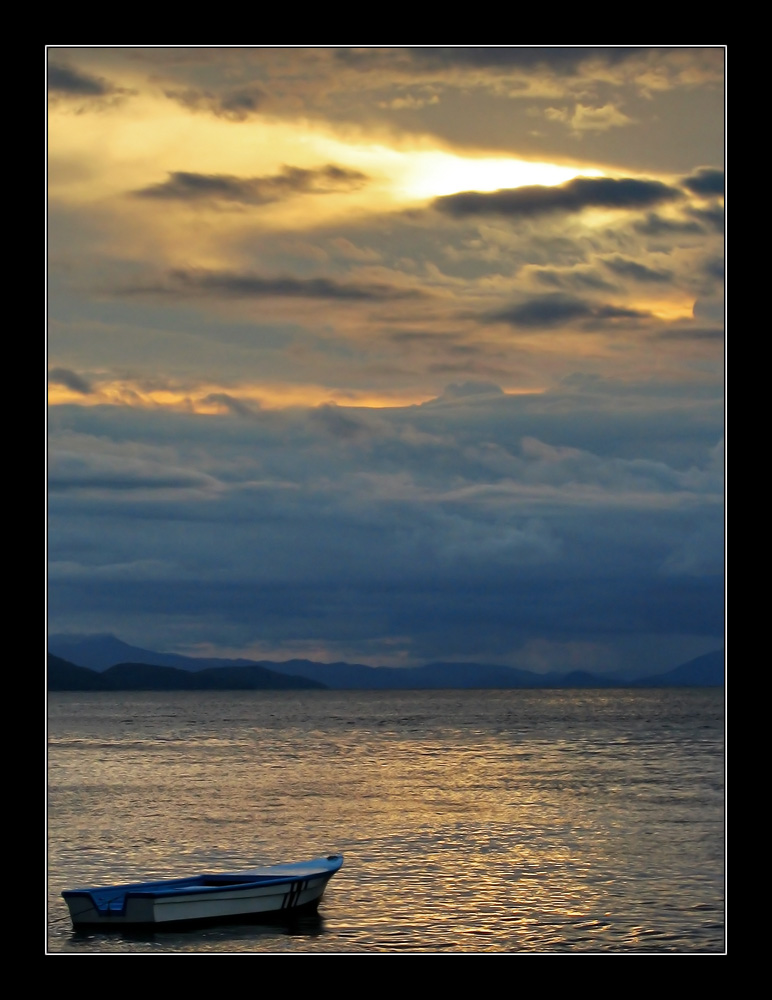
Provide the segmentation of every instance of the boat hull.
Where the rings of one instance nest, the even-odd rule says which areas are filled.
[[[301,863],[273,866],[244,872],[203,875],[191,878],[65,891],[63,895],[74,927],[176,926],[182,924],[231,922],[236,921],[288,920],[304,913],[314,912],[322,898],[327,884],[343,863],[340,854]]]

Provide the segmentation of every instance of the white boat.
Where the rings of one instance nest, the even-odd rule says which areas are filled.
[[[316,910],[328,882],[344,863],[342,855],[334,854],[303,862],[274,865],[233,872],[203,874],[191,877],[63,891],[62,895],[68,905],[73,926],[77,928],[96,925],[118,927],[126,925],[173,925],[194,922],[214,922],[287,918]]]

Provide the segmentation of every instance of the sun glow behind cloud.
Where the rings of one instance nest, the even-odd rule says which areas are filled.
[[[249,126],[237,128],[221,120],[193,118],[182,109],[146,95],[134,102],[129,113],[107,119],[79,116],[51,109],[49,124],[50,144],[57,150],[49,176],[51,198],[66,202],[86,203],[164,182],[170,171],[184,169],[202,174],[249,178],[274,174],[287,165],[308,170],[329,163],[366,173],[368,180],[362,189],[331,193],[322,199],[313,198],[314,212],[321,219],[345,205],[348,210],[376,210],[469,190],[485,192],[528,185],[554,186],[578,176],[603,176],[603,172],[593,167],[532,161],[508,157],[463,156],[437,147],[435,141],[415,139],[415,147],[395,146],[379,138],[369,142],[366,136],[347,137],[310,122],[261,121],[259,129]],[[303,225],[309,222],[307,207],[302,213]],[[71,168],[76,162],[90,167]]]
[[[693,314],[695,302],[694,297],[683,293],[674,295],[669,299],[663,298],[655,300],[646,300],[646,304],[653,315],[659,319],[668,322],[674,322],[680,320],[688,320],[693,318]]]
[[[553,186],[580,176],[597,177],[604,176],[603,171],[593,167],[532,161],[510,157],[463,156],[443,149],[391,147],[385,144],[348,143],[337,137],[310,132],[300,140],[307,149],[318,149],[320,154],[341,164],[368,173],[378,188],[396,201],[420,201],[469,190],[486,192],[529,185]]]
[[[443,152],[419,152],[408,154],[402,189],[408,197],[431,198],[471,190],[485,192],[531,185],[552,186],[560,184],[579,176],[603,177],[601,170],[507,158],[469,158]]]

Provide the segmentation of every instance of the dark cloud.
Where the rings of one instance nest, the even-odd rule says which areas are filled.
[[[433,599],[429,588],[412,587],[402,600],[395,594],[384,593],[383,599],[393,619],[393,628],[419,634],[440,649],[450,630],[455,640],[469,641],[474,624],[511,643],[520,635],[540,632],[564,640],[571,636],[593,637],[602,630],[607,634],[668,633],[683,624],[684,630],[698,634],[721,635],[723,581],[717,576],[703,580],[648,578],[630,579],[622,575],[610,575],[604,579],[585,581],[577,590],[575,580],[561,578],[547,582],[530,576],[525,583],[514,578],[500,580],[489,586],[441,590]]]
[[[725,222],[724,209],[717,207],[708,209],[688,208],[688,213],[718,233],[723,234]]]
[[[169,172],[169,180],[132,192],[137,196],[167,200],[196,201],[223,201],[255,205],[273,202],[298,193],[327,193],[360,188],[367,180],[367,176],[360,172],[329,164],[322,167],[311,169],[284,166],[279,174],[262,177],[242,178],[232,175],[183,172]]]
[[[259,404],[247,404],[237,398],[225,393],[211,393],[204,398],[203,402],[206,403],[219,405],[223,407],[235,416],[244,417],[254,417],[257,409],[259,409]]]
[[[466,381],[462,383],[454,383],[447,386],[442,394],[441,399],[458,399],[475,396],[500,396],[504,395],[503,391],[500,386],[493,382],[473,381]]]
[[[696,173],[682,180],[682,185],[695,194],[707,196],[724,196],[724,171],[712,168],[700,168]]]
[[[342,440],[357,440],[371,434],[372,429],[369,423],[363,420],[357,412],[344,407],[340,407],[334,404],[323,404],[312,410],[310,416],[312,421],[316,423],[334,438]]]
[[[542,269],[534,273],[535,279],[541,284],[555,288],[589,288],[599,290],[613,291],[615,286],[602,278],[593,271],[582,271],[576,270],[561,272],[548,269]]]
[[[224,114],[236,116],[247,115],[256,111],[263,101],[265,96],[263,92],[256,89],[248,91],[242,91],[232,92],[223,96],[220,103]]]
[[[502,69],[531,69],[543,67],[560,74],[576,73],[580,65],[591,61],[606,64],[618,64],[640,55],[642,50],[638,48],[584,47],[458,47],[424,48],[419,47],[408,50],[415,63],[433,67],[460,67]]]
[[[532,396],[506,395],[492,382],[451,386],[435,404],[382,409],[326,406],[264,412],[253,420],[109,407],[58,407],[51,440],[52,486],[50,501],[51,606],[57,622],[95,614],[110,628],[136,627],[147,614],[162,614],[172,642],[184,631],[179,618],[191,615],[202,641],[321,639],[333,641],[402,636],[413,649],[439,656],[466,648],[477,657],[533,639],[649,633],[698,633],[721,625],[722,579],[707,585],[699,576],[722,559],[721,465],[715,447],[724,423],[722,401],[697,394],[681,399],[682,387],[619,382],[586,375],[570,378],[571,388]]]
[[[241,273],[222,271],[190,270],[172,270],[161,281],[127,286],[120,290],[125,294],[157,294],[180,296],[196,293],[205,295],[238,298],[293,298],[347,301],[385,301],[419,297],[421,292],[383,283],[348,284],[325,278],[300,279],[292,277],[278,277],[268,278],[252,273]]]
[[[560,325],[584,320],[599,323],[621,319],[643,319],[651,314],[609,305],[598,304],[565,294],[556,293],[532,298],[523,303],[498,312],[489,314],[488,319],[492,321],[503,321],[515,326],[529,328],[550,328]]]
[[[193,469],[163,467],[155,463],[126,458],[120,461],[97,454],[90,456],[60,454],[52,456],[49,471],[48,485],[50,493],[87,490],[121,494],[149,490],[153,491],[202,489],[211,485],[211,478]]]
[[[638,221],[633,224],[635,231],[643,235],[654,236],[685,234],[704,234],[704,228],[696,222],[679,219],[671,219],[660,216],[655,213],[649,213],[645,220]]]
[[[389,331],[385,335],[388,340],[401,345],[409,345],[413,344],[424,345],[435,345],[439,343],[445,344],[452,339],[452,335],[419,330],[411,330],[397,330]]]
[[[617,257],[612,259],[602,261],[605,267],[621,277],[644,283],[665,283],[671,281],[673,277],[673,272],[668,270],[661,270],[653,269],[632,260]]]
[[[657,339],[681,341],[723,341],[724,337],[724,330],[721,328],[707,327],[675,327],[656,333]]]
[[[48,380],[50,384],[62,385],[74,391],[83,395],[90,395],[93,391],[91,384],[83,377],[77,373],[71,370],[63,368],[54,368],[48,371]]]
[[[714,637],[720,645],[723,620],[723,580],[719,575],[705,582],[689,579],[666,580],[651,576],[642,580],[612,575],[603,581],[541,580],[520,574],[521,579],[497,580],[487,584],[444,586],[441,581],[358,584],[355,589],[335,581],[313,587],[275,583],[230,584],[217,578],[203,587],[187,578],[142,581],[118,580],[107,586],[97,577],[52,579],[49,584],[50,599],[61,621],[78,621],[79,608],[98,612],[106,623],[125,622],[126,609],[132,609],[125,627],[136,628],[136,609],[151,607],[163,617],[159,636],[164,639],[180,617],[189,616],[189,623],[207,621],[206,638],[243,634],[245,640],[256,635],[255,622],[259,622],[259,638],[278,641],[305,638],[317,642],[372,641],[374,636],[386,636],[381,655],[389,653],[395,636],[410,637],[405,644],[413,655],[426,660],[447,659],[449,652],[477,660],[509,658],[512,650],[533,637],[549,636],[552,641],[615,639],[645,635],[693,634]],[[640,674],[652,671],[652,664],[639,655]],[[61,608],[68,609],[70,618],[63,618]]]
[[[485,215],[496,215],[508,217],[527,217],[559,212],[574,213],[593,207],[617,209],[638,209],[673,201],[682,197],[681,192],[658,181],[647,180],[579,177],[562,185],[550,187],[536,185],[485,193],[470,191],[434,199],[433,206],[440,211],[455,218]]]
[[[723,257],[716,258],[713,258],[705,262],[703,269],[706,275],[716,280],[723,281],[725,276],[725,263]]]
[[[259,110],[267,99],[267,95],[263,89],[256,85],[232,90],[222,94],[215,94],[210,91],[192,88],[165,91],[166,97],[194,111],[203,111],[228,120],[240,122],[245,121]]]
[[[336,50],[336,60],[350,67],[367,72],[397,63],[418,73],[433,73],[446,70],[488,70],[504,74],[519,71],[532,71],[540,69],[559,75],[573,75],[585,64],[592,63],[607,66],[614,65],[639,57],[649,51],[640,48],[598,47],[411,47],[397,50],[351,48]]]
[[[81,72],[64,65],[50,64],[48,68],[48,92],[83,97],[103,97],[119,92],[119,88],[115,87],[103,78],[95,77]]]

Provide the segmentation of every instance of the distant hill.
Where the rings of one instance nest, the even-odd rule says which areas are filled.
[[[634,682],[636,686],[723,686],[725,682],[725,655],[723,650],[717,650],[691,660],[667,672],[640,679]]]
[[[261,661],[264,665],[277,672],[302,672],[304,676],[311,677],[334,689],[378,690],[475,689],[494,689],[543,686],[543,680],[538,674],[509,667],[472,663],[437,662],[411,668],[377,667],[346,663],[321,663],[304,660],[293,660],[285,662]]]
[[[78,666],[49,653],[48,658],[48,689],[52,691],[75,691],[98,690],[106,691],[151,690],[319,690],[325,687],[322,683],[303,677],[280,674],[257,665],[238,667],[212,668],[194,672],[166,666],[141,663],[120,663],[100,672]]]
[[[49,652],[47,668],[47,686],[49,691],[73,691],[108,690],[109,688],[105,683],[102,675],[84,667],[73,664]]]
[[[185,670],[200,670],[215,666],[231,666],[250,665],[254,661],[198,658],[157,652],[130,645],[109,634],[91,635],[62,634],[49,636],[48,650],[62,658],[97,671],[102,671],[119,663],[142,663],[177,668]]]
[[[413,668],[374,667],[346,662],[323,663],[302,659],[283,661],[205,658],[160,653],[131,646],[110,635],[52,635],[49,640],[49,654],[67,661],[75,670],[87,667],[96,672],[122,678],[121,683],[157,685],[162,677],[156,672],[163,668],[187,674],[203,674],[200,681],[179,677],[174,673],[164,675],[173,687],[200,690],[229,685],[228,689],[250,689],[280,685],[279,678],[303,678],[312,686],[341,690],[396,690],[626,687],[721,686],[724,682],[724,651],[717,650],[666,672],[633,680],[576,670],[541,674],[506,666],[477,663],[436,662]],[[96,684],[93,679],[70,673],[67,683]],[[272,685],[262,685],[262,670],[276,678]],[[119,664],[123,672],[109,673]]]

